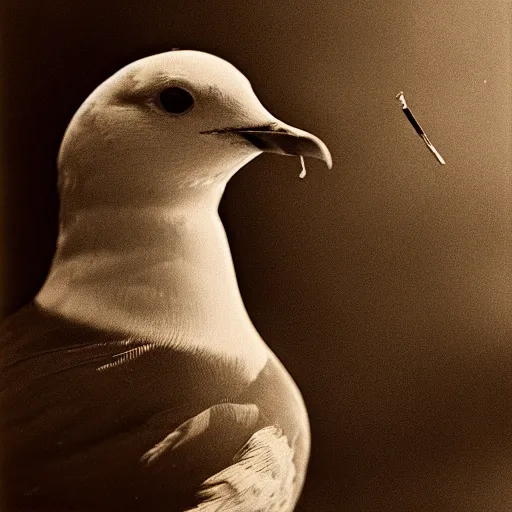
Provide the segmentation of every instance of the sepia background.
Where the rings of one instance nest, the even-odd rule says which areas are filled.
[[[247,75],[264,105],[278,118],[320,136],[333,152],[334,168],[328,172],[319,161],[307,161],[307,178],[299,180],[300,162],[295,158],[261,155],[236,175],[229,184],[220,209],[228,234],[242,294],[254,324],[294,377],[302,391],[310,414],[314,447],[307,481],[298,510],[307,512],[512,511],[512,316],[511,1],[500,0],[397,0],[385,3],[366,0],[162,1],[104,1],[85,6],[59,0],[33,2],[3,1],[1,63],[2,313],[4,317],[31,299],[43,282],[52,257],[57,231],[56,157],[61,137],[71,116],[91,90],[119,68],[137,58],[176,47],[211,52],[232,62]],[[408,123],[395,97],[399,90],[448,165],[440,167]]]

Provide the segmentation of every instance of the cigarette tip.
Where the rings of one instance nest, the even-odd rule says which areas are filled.
[[[396,95],[396,99],[401,103],[403,109],[406,109],[407,107],[406,101],[404,96],[404,92],[402,91],[401,91]]]

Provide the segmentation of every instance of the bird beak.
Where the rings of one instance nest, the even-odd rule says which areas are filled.
[[[276,122],[268,125],[253,127],[231,128],[227,128],[219,130],[213,130],[201,133],[231,133],[239,135],[243,137],[261,151],[286,155],[312,157],[324,161],[329,169],[332,168],[332,158],[328,148],[322,140],[315,136],[303,130],[295,128],[280,122]]]

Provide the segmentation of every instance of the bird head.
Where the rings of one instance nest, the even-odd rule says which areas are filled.
[[[325,144],[315,136],[279,121],[262,106],[246,77],[233,66],[222,59],[203,52],[185,50],[167,52],[138,60],[121,69],[97,88],[86,100],[74,116],[63,139],[58,158],[61,199],[64,203],[72,202],[74,209],[101,206],[155,206],[179,203],[211,191],[221,194],[226,183],[237,170],[262,152],[269,152],[318,158],[331,167],[331,156]]]

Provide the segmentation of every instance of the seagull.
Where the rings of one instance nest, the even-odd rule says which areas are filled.
[[[231,64],[218,57],[200,51],[180,50],[155,55],[130,63],[97,87],[76,112],[64,135],[58,156],[60,207],[58,242],[48,277],[35,299],[5,321],[0,330],[1,383],[0,452],[3,471],[3,511],[231,511],[236,512],[293,511],[303,486],[310,450],[309,421],[301,394],[288,372],[258,334],[243,304],[218,206],[228,181],[242,167],[263,152],[318,158],[331,167],[331,154],[318,137],[277,120],[262,106],[246,77]]]

